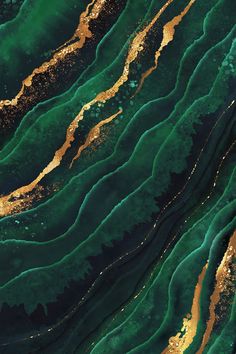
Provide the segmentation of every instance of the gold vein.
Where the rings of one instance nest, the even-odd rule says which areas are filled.
[[[131,43],[122,74],[112,87],[105,91],[100,93],[92,100],[84,105],[79,113],[71,123],[68,128],[66,134],[66,139],[62,146],[56,151],[54,156],[51,161],[36,178],[36,179],[29,184],[21,187],[6,196],[0,197],[0,216],[8,215],[14,211],[11,205],[11,199],[14,198],[18,199],[21,196],[31,192],[43,178],[53,170],[60,165],[61,160],[67,151],[71,146],[72,142],[75,140],[74,135],[79,123],[84,117],[84,113],[97,103],[103,103],[115,96],[119,89],[128,79],[130,64],[136,59],[138,55],[144,48],[143,46],[147,35],[150,30],[165,10],[174,0],[168,0],[159,11],[148,25],[141,31],[137,34]],[[104,0],[100,1],[104,4]]]
[[[155,55],[155,65],[142,75],[141,80],[139,86],[134,95],[135,96],[140,90],[146,78],[157,68],[158,64],[158,60],[164,47],[165,47],[173,40],[175,32],[175,27],[180,24],[183,18],[188,12],[193,4],[197,0],[191,0],[189,3],[181,13],[180,15],[176,16],[163,27],[163,38],[160,46],[158,50]],[[117,92],[120,85],[120,81],[123,80],[122,85],[128,79],[129,67],[130,63],[135,60],[139,51],[143,50],[143,46],[145,38],[148,32],[152,27],[165,9],[170,3],[171,1],[166,3],[163,7],[148,26],[135,38],[131,46],[131,50],[127,58],[125,67],[123,73],[121,77],[113,87],[111,90],[115,88],[116,92]],[[72,162],[80,156],[80,147],[77,156],[72,160]],[[127,66],[127,76],[126,73],[126,64]],[[108,96],[104,95],[106,101],[107,97]],[[138,51],[135,49],[138,48]]]
[[[33,190],[44,177],[60,165],[62,159],[74,140],[75,140],[74,135],[79,123],[84,117],[84,113],[97,103],[104,103],[115,96],[119,89],[128,79],[130,67],[131,63],[136,59],[138,55],[144,48],[145,39],[148,33],[166,9],[174,0],[168,0],[158,12],[149,24],[141,31],[137,33],[130,46],[122,74],[112,87],[105,91],[101,92],[92,100],[83,106],[79,113],[71,123],[67,129],[65,142],[63,144],[55,153],[54,157],[38,176],[29,184],[21,187],[12,192],[8,195],[0,198],[0,216],[8,215],[16,209],[17,202],[22,206],[22,202],[19,198],[28,194]],[[89,4],[85,12],[81,15],[79,28],[74,36],[81,36],[79,42],[82,47],[85,41],[92,34],[89,30],[89,21],[99,15],[98,14],[106,0],[100,0],[94,5],[94,1]],[[188,11],[195,1],[196,0],[191,0],[189,3],[179,16],[174,17],[172,21],[168,22],[165,26],[166,30],[164,30],[165,36],[165,43],[167,43],[169,38],[173,39],[174,32],[174,27],[181,22],[182,18]],[[79,150],[72,162],[80,156],[81,152],[86,148],[83,145]],[[55,56],[73,46],[77,44],[72,44],[67,47],[62,49]],[[88,17],[89,8],[93,5],[94,6],[90,14]],[[90,131],[88,135],[90,140],[94,132]],[[157,60],[160,55],[161,47],[159,49],[159,55],[156,54]],[[107,124],[106,119],[105,121],[104,124]],[[14,204],[12,201],[14,198]],[[90,144],[89,141],[86,142]]]
[[[92,37],[92,34],[89,28],[90,22],[98,17],[105,4],[106,0],[93,0],[87,7],[85,11],[80,15],[80,19],[79,24],[73,36],[62,46],[58,48],[59,50],[53,56],[49,61],[45,62],[39,67],[33,70],[32,74],[27,77],[22,83],[21,89],[17,95],[11,100],[0,100],[0,109],[2,109],[6,106],[16,106],[20,98],[24,93],[26,87],[31,87],[33,78],[38,74],[44,73],[49,69],[54,66],[56,66],[58,62],[63,60],[66,56],[74,51],[83,47],[87,39]],[[70,42],[79,38],[79,40],[74,43],[70,44]],[[92,8],[89,15],[89,11],[92,6]]]
[[[220,264],[217,270],[215,278],[216,280],[215,284],[215,288],[212,294],[210,299],[209,314],[209,320],[207,321],[207,325],[200,348],[199,349],[196,354],[202,354],[210,338],[216,319],[215,309],[220,300],[221,293],[225,291],[227,284],[227,280],[230,276],[230,265],[233,259],[236,255],[236,230],[231,237],[229,243],[228,247]]]
[[[72,160],[71,164],[70,165],[70,169],[72,166],[74,161],[78,159],[83,151],[89,146],[96,140],[99,138],[101,130],[102,127],[107,124],[114,120],[118,115],[122,113],[122,109],[121,108],[118,112],[107,118],[101,121],[97,124],[89,131],[88,135],[84,144],[80,146],[76,155]]]
[[[196,0],[191,0],[189,3],[181,13],[166,24],[164,25],[163,30],[163,38],[160,46],[158,50],[156,51],[155,56],[155,60],[154,64],[155,65],[150,68],[144,73],[142,75],[139,86],[138,87],[136,93],[138,93],[141,89],[146,78],[156,69],[158,65],[158,61],[162,51],[172,40],[173,42],[175,31],[175,27],[178,26],[184,17],[188,12]]]
[[[200,316],[200,308],[199,304],[202,287],[202,285],[205,275],[207,269],[208,263],[206,263],[201,272],[198,278],[197,284],[195,288],[193,300],[191,310],[191,314],[188,314],[183,320],[183,325],[180,332],[179,332],[174,336],[169,339],[169,344],[167,348],[163,350],[161,354],[182,354],[192,343],[197,331],[197,327]]]

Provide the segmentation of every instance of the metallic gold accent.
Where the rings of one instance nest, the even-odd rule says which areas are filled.
[[[185,8],[180,14],[180,15],[176,16],[170,21],[166,24],[164,25],[163,30],[163,38],[160,46],[158,50],[156,51],[155,56],[155,65],[150,68],[144,73],[142,75],[139,86],[138,87],[135,94],[137,94],[141,89],[146,78],[156,69],[158,65],[158,61],[162,51],[171,41],[173,41],[174,36],[175,32],[175,27],[180,24],[183,18],[188,12],[193,4],[194,4],[196,0],[191,0],[187,6]]]
[[[189,313],[183,320],[183,325],[180,332],[179,332],[174,336],[169,339],[169,344],[167,348],[163,350],[161,354],[167,354],[171,353],[178,354],[182,354],[192,343],[197,331],[197,327],[200,316],[199,302],[202,288],[202,284],[204,279],[208,264],[207,262],[201,272],[198,278],[198,282],[195,288],[194,294],[191,311],[191,316]]]
[[[119,79],[115,83],[112,87],[105,91],[98,94],[94,99],[87,103],[83,106],[79,113],[71,123],[68,128],[66,134],[66,139],[62,146],[56,151],[54,156],[52,160],[37,177],[34,181],[27,185],[19,188],[8,195],[0,198],[0,216],[8,215],[11,209],[11,205],[10,198],[20,198],[21,195],[25,196],[24,195],[32,191],[43,178],[53,170],[60,165],[62,159],[67,151],[71,146],[72,142],[75,140],[74,135],[79,123],[84,117],[84,113],[91,108],[94,104],[99,103],[104,103],[108,100],[115,96],[121,86],[128,80],[129,70],[131,64],[137,57],[139,53],[144,49],[143,45],[147,34],[165,10],[174,0],[168,0],[159,11],[155,16],[151,22],[141,31],[136,35],[131,44],[124,66],[123,72]],[[102,5],[105,0],[101,0]]]
[[[84,45],[87,39],[92,37],[92,34],[89,28],[90,22],[98,17],[105,4],[106,0],[93,0],[87,7],[85,11],[80,15],[80,21],[78,26],[73,36],[64,44],[60,47],[58,49],[53,56],[49,61],[45,62],[39,67],[33,70],[32,74],[27,77],[22,83],[21,89],[17,95],[11,100],[0,100],[0,109],[3,109],[4,106],[16,106],[20,97],[24,94],[25,88],[31,86],[33,78],[38,74],[46,73],[51,67],[55,66],[69,54],[73,52],[78,49],[81,49]],[[79,38],[79,40],[71,44],[69,43]],[[90,13],[89,12],[91,5],[93,7]]]
[[[84,41],[83,45],[85,42],[86,38],[90,38],[92,37],[92,33],[89,28],[90,21],[96,19],[100,13],[103,8],[106,1],[107,0],[93,0],[92,2],[88,4],[86,10],[80,15],[80,19],[79,24],[75,32],[71,38],[58,48],[55,52],[62,48],[66,46],[78,38],[82,39]],[[89,13],[90,9],[93,5],[93,8],[89,16]]]
[[[168,0],[158,12],[149,24],[141,31],[137,33],[130,46],[122,74],[112,87],[107,90],[100,93],[92,100],[84,105],[78,114],[68,127],[66,134],[66,139],[64,143],[56,152],[52,160],[35,179],[29,184],[21,187],[6,196],[0,197],[0,216],[8,215],[16,209],[17,200],[21,206],[23,204],[19,198],[26,195],[32,191],[44,177],[57,167],[60,165],[62,159],[74,140],[75,140],[74,135],[79,123],[84,117],[84,113],[88,110],[95,104],[100,103],[104,103],[115,96],[121,86],[128,80],[130,65],[136,59],[138,55],[144,48],[145,39],[147,35],[161,15],[174,0]],[[71,48],[77,45],[82,46],[87,38],[92,35],[89,29],[89,21],[97,17],[106,0],[97,1],[88,17],[89,8],[94,4],[94,0],[88,6],[86,10],[80,17],[80,24],[76,32],[69,42],[80,35],[80,39],[78,43],[72,44],[56,53],[49,63],[57,58],[60,58],[60,53],[68,54],[68,48]],[[161,46],[155,57],[156,64],[157,63],[162,49],[165,46],[173,39],[174,32],[174,27],[180,23],[183,17],[189,10],[192,5],[196,0],[191,0],[184,10],[182,11],[180,15],[175,17],[164,26],[163,32],[164,34]],[[108,119],[100,123],[91,130],[85,144],[80,147],[77,154],[72,162],[79,157],[81,153],[91,142],[90,142],[92,134],[104,124],[109,123],[109,117]],[[33,74],[25,80],[23,85],[30,86],[32,81]],[[48,63],[44,63],[39,69],[42,69]],[[14,205],[10,200],[14,197]],[[38,73],[36,68],[34,73]],[[111,117],[114,119],[116,115]]]
[[[83,151],[84,150],[93,142],[98,139],[100,135],[100,131],[103,126],[109,123],[115,119],[118,115],[122,113],[122,109],[121,108],[118,112],[107,118],[101,121],[90,130],[86,139],[85,143],[79,147],[79,149],[76,155],[72,160],[71,164],[70,165],[70,169],[72,166],[74,161],[78,159]]]
[[[7,197],[4,196],[0,197],[0,216],[3,216],[21,212],[22,209],[26,209],[30,207],[35,200],[39,200],[45,195],[44,190],[44,188],[38,184],[39,185],[35,185],[34,192],[35,193],[25,192],[23,196],[21,195],[17,195],[17,193],[13,193],[11,194]]]
[[[199,349],[195,354],[202,354],[208,342],[212,332],[216,319],[215,309],[220,300],[221,293],[224,292],[227,286],[227,278],[231,277],[230,270],[230,265],[233,259],[236,255],[236,230],[231,237],[227,249],[221,262],[217,270],[215,278],[216,279],[215,288],[210,298],[209,315],[209,319],[207,322],[207,326],[203,338],[201,345]]]

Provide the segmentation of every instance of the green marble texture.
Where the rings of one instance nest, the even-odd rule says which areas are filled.
[[[236,8],[234,0],[173,0],[148,31],[141,50],[130,64],[127,78],[110,98],[95,102],[85,112],[74,133],[74,139],[58,165],[29,192],[15,195],[14,191],[31,183],[40,175],[66,140],[68,127],[84,106],[99,94],[111,88],[121,77],[134,40],[151,22],[160,9],[165,5],[166,0],[105,0],[101,12],[91,20],[90,28],[92,35],[81,48],[77,48],[57,62],[55,71],[51,67],[34,78],[15,104],[8,102],[19,95],[23,81],[45,62],[49,62],[74,33],[90,0],[26,0],[22,1],[0,1],[0,276],[0,354],[28,354],[32,353],[55,354],[135,354],[187,353],[236,354],[236,314],[235,307],[236,253],[235,231],[236,225],[236,154]],[[207,263],[198,301],[198,318],[195,331],[189,344],[182,350],[183,343],[168,350],[169,340],[182,330],[183,320],[191,311],[199,276]],[[216,318],[204,350],[200,349],[211,313],[212,295],[217,288],[217,270],[230,251],[227,275],[221,279],[222,288],[214,310]],[[162,43],[164,26],[176,16],[180,16],[189,3],[190,8],[174,28],[173,39],[161,50],[157,66],[140,87],[142,75],[154,65],[155,55]],[[71,167],[71,161],[96,125],[120,111],[116,117],[101,127],[97,135]],[[85,34],[81,33],[69,43],[76,44]],[[91,11],[100,0],[94,0],[87,9]],[[186,331],[181,334],[187,337],[192,333]]]

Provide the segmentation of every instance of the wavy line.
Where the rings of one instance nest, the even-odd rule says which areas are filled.
[[[201,345],[199,349],[195,354],[202,354],[210,338],[216,319],[215,309],[220,300],[221,293],[225,291],[227,287],[228,281],[231,276],[230,271],[230,265],[233,259],[236,255],[236,230],[231,237],[226,251],[222,260],[216,272],[215,280],[216,278],[215,288],[212,294],[210,299],[209,314],[209,319],[207,322],[207,326],[203,338]]]
[[[229,318],[222,331],[221,332],[215,339],[208,350],[207,349],[207,354],[226,353],[229,351],[229,346],[228,344],[230,343],[228,340],[230,337],[231,345],[233,351],[235,348],[235,330],[236,322],[235,318],[236,308],[236,294],[235,294],[232,300],[232,304],[231,309],[229,314]],[[231,354],[235,354],[235,350],[233,353],[231,350]]]
[[[0,23],[0,29],[9,23],[15,20],[15,19],[21,11],[21,10],[25,4],[26,0],[21,0],[21,4],[19,0],[19,3],[17,5],[17,9],[15,10],[14,11],[11,7],[10,11],[13,13],[8,13],[8,15],[6,16],[3,15],[3,18],[1,22]],[[7,8],[3,5],[2,6],[1,11],[2,11]]]
[[[197,286],[196,284],[191,310],[191,314],[186,316],[183,320],[183,325],[180,332],[179,332],[174,336],[169,339],[169,344],[167,348],[163,350],[161,354],[167,354],[171,353],[178,354],[176,353],[182,354],[192,343],[197,331],[197,327],[200,316],[200,307],[199,305],[201,292],[202,288],[202,284],[204,279],[208,264],[208,262],[203,268],[199,276]]]
[[[230,277],[230,265],[232,261],[236,254],[236,230],[232,236],[230,240],[229,244],[223,258],[217,270],[216,275],[216,283],[214,291],[211,296],[211,300],[209,309],[210,315],[207,326],[200,349],[195,354],[202,354],[209,340],[214,324],[216,320],[215,309],[216,306],[220,300],[220,294],[226,289],[229,277]],[[167,354],[171,353],[178,354],[183,354],[186,349],[191,345],[196,334],[197,326],[199,318],[199,307],[198,310],[198,314],[192,315],[190,321],[188,317],[183,319],[183,326],[180,332],[175,336],[170,338],[168,347],[160,354]],[[191,323],[191,319],[195,319],[193,324]],[[193,307],[196,300],[193,299]],[[181,332],[185,332],[183,336],[181,336]],[[189,333],[186,340],[185,336]],[[198,320],[195,322],[196,318]],[[195,310],[196,313],[196,307]]]
[[[12,211],[14,211],[14,208],[11,208]],[[7,212],[7,214],[11,213],[12,212]],[[26,205],[22,208],[23,209],[25,209],[23,208],[27,206]],[[23,205],[25,204],[21,202],[20,204],[24,204]],[[56,167],[55,165],[54,169]],[[3,212],[2,215],[4,214],[5,215]],[[18,195],[17,197],[19,197]],[[1,206],[0,208],[1,210]],[[49,168],[49,170],[50,170],[50,169]],[[40,179],[41,181],[41,178]],[[31,183],[31,185],[32,185],[32,184]],[[13,193],[14,193],[14,192],[13,191]],[[7,210],[7,209],[6,208],[6,210]]]
[[[229,105],[225,111],[223,111],[223,112],[218,119],[212,130],[215,129],[216,126],[222,117],[223,117],[227,110],[231,109],[231,108],[234,103],[234,99]],[[202,149],[198,159],[197,158],[197,162],[194,166],[191,173],[190,178],[194,172],[195,172],[197,163],[199,162],[199,159],[202,154],[203,150],[205,147],[206,143],[205,143]],[[178,194],[173,198],[172,199],[163,209],[163,211],[168,207],[170,203],[172,203],[183,190],[186,187],[184,186]],[[126,198],[121,202],[123,203],[125,199],[128,199]],[[209,136],[211,135],[212,131],[211,131]],[[186,184],[188,183],[189,179],[188,179]],[[209,138],[210,137],[208,137],[207,142]],[[107,217],[104,219],[105,221]],[[115,206],[114,211],[116,208]],[[133,191],[132,195],[134,193]],[[110,216],[111,212],[110,214],[108,216]],[[161,215],[160,213],[159,217]]]
[[[70,318],[72,317],[76,310],[75,308],[71,313],[66,315],[64,319],[59,322],[54,326],[51,328],[50,328],[43,333],[38,333],[29,337],[21,339],[21,341],[27,341],[25,340],[36,338],[46,334],[46,333],[51,331],[53,330],[62,324],[62,322],[66,321]],[[80,306],[86,299],[89,294],[94,288],[95,284],[96,283],[98,279],[96,279],[95,283],[92,284],[87,294],[84,296],[76,307],[76,308]],[[111,269],[111,267],[120,261],[122,257],[120,257],[113,263],[109,265],[99,274],[99,279],[107,270]],[[25,272],[24,273],[30,273],[36,270],[36,267],[35,269],[31,269]],[[23,273],[21,275],[16,277],[15,279],[10,281],[9,283],[11,283],[16,279],[23,275]],[[0,344],[3,346],[7,345],[10,343],[6,343],[4,344]],[[50,266],[44,267],[47,268],[51,268],[51,264]],[[123,256],[123,257],[124,258],[126,255]],[[154,227],[156,227],[155,224]]]
[[[141,89],[146,78],[156,69],[158,65],[158,61],[162,51],[172,40],[173,42],[175,31],[175,27],[180,24],[180,23],[184,17],[188,12],[196,0],[191,0],[187,6],[185,8],[180,14],[180,15],[176,16],[170,21],[166,24],[164,25],[163,30],[163,38],[159,49],[156,51],[155,56],[155,65],[153,66],[144,73],[142,75],[140,83],[135,94],[137,94]]]
[[[105,4],[106,0],[92,0],[92,2],[88,5],[86,9],[80,16],[80,21],[78,26],[73,36],[66,42],[62,46],[58,48],[53,56],[49,61],[45,62],[39,67],[33,70],[32,74],[27,77],[22,83],[21,89],[17,95],[11,100],[0,100],[0,110],[7,106],[16,106],[19,100],[24,93],[26,88],[31,87],[33,78],[37,75],[47,72],[50,68],[55,66],[69,54],[73,52],[78,49],[81,49],[84,45],[87,39],[92,37],[92,33],[89,28],[90,22],[98,17]],[[77,42],[70,44],[73,40],[80,38]],[[93,7],[90,13],[89,12],[91,5]],[[30,100],[30,96],[26,99]]]
[[[229,193],[231,196],[231,192],[234,184],[233,181],[232,176],[231,178],[226,189],[223,194],[211,210],[200,219],[197,223],[201,230],[205,219],[210,216],[210,214],[216,215],[216,208],[221,209],[220,204],[222,207],[222,202],[229,204],[228,203],[229,199],[228,201]],[[176,257],[174,256],[176,253],[178,248],[183,249],[180,244],[177,243],[165,262],[162,266],[160,271],[159,271],[157,276],[154,280],[152,286],[149,288],[154,287],[154,286],[158,281],[161,282],[161,274],[164,273],[166,277],[166,274],[168,272],[170,268],[169,260],[168,260],[171,256]],[[133,311],[128,318],[126,318],[124,322],[120,324],[116,327],[111,330],[105,337],[106,337],[113,334],[112,333],[117,330],[118,330],[120,334],[121,326],[127,326],[127,323],[129,319],[130,321],[133,315],[134,317],[135,310],[136,312],[137,307]],[[181,239],[182,244],[184,241],[184,237],[187,241],[191,238],[189,234],[190,231],[194,232],[193,226],[192,228],[185,233],[182,237]],[[100,341],[103,342],[105,338],[103,338],[95,345],[97,346]],[[211,220],[210,222],[204,222],[207,224],[211,224]],[[183,262],[183,258],[180,258],[180,261]],[[185,254],[187,253],[188,255],[188,251],[186,249]],[[231,188],[230,190],[230,186],[231,184]]]
[[[72,166],[74,161],[78,159],[83,151],[84,150],[89,146],[96,140],[99,138],[101,129],[103,126],[113,121],[117,116],[123,112],[123,111],[121,108],[118,112],[105,119],[101,121],[90,130],[86,139],[85,143],[79,147],[79,149],[76,155],[72,160],[71,164],[70,165],[70,169]]]
[[[115,96],[119,89],[128,79],[130,64],[136,59],[138,55],[143,49],[144,42],[147,35],[150,30],[165,10],[174,0],[168,0],[159,11],[150,23],[141,31],[136,35],[132,42],[127,56],[122,74],[112,87],[105,91],[100,93],[92,100],[84,105],[79,113],[68,127],[66,134],[66,139],[63,145],[56,151],[53,159],[36,178],[36,179],[29,184],[21,187],[4,197],[0,198],[0,216],[4,216],[14,212],[17,201],[16,199],[13,206],[9,199],[14,197],[18,198],[23,195],[32,191],[43,178],[57,167],[60,165],[62,159],[74,140],[74,134],[78,126],[79,122],[83,120],[85,112],[91,108],[95,104],[100,102],[103,103]],[[27,205],[26,201],[19,201],[20,205]]]
[[[171,203],[173,203],[176,198],[177,197],[179,193],[178,193],[169,201],[171,202],[168,202],[159,214],[158,220],[160,216],[170,204]],[[195,164],[193,169],[190,175],[188,176],[191,177],[192,173],[194,173],[196,169],[196,164]],[[155,223],[154,227],[157,227],[157,223],[158,219]],[[223,161],[225,158],[225,156],[223,156],[222,159]],[[184,191],[183,190],[182,188],[180,192]],[[229,106],[230,109],[231,105],[231,103]],[[189,178],[186,180],[189,181]],[[145,240],[143,241],[146,241],[146,237]],[[226,155],[228,153],[227,151]],[[223,114],[225,113],[224,111]],[[222,117],[221,115],[220,118]],[[215,179],[214,182],[215,184]],[[186,187],[185,185],[184,188]],[[233,102],[232,103],[233,105]]]
[[[86,83],[86,84],[95,79],[99,75],[103,74],[106,70],[110,68],[112,64],[117,62],[119,56],[115,59],[113,63],[109,65],[108,64],[103,67],[96,76],[91,76],[90,69],[96,68],[96,74],[99,62],[98,64],[98,57],[104,55],[101,52],[101,47],[109,36],[110,36],[113,30],[117,25],[119,21],[117,21],[112,27],[104,36],[98,44],[96,51],[96,56],[92,63],[83,71],[77,80],[73,83],[71,87],[62,94],[61,93],[54,96],[43,102],[40,102],[34,106],[34,111],[39,107],[44,107],[50,102],[52,102],[52,107],[46,108],[46,112],[41,113],[40,117],[46,113],[47,114],[55,108],[55,101],[57,101],[57,108],[61,107],[63,104],[71,102],[77,92],[79,86],[79,91],[83,89],[86,80]],[[28,115],[31,115],[32,112],[28,112],[22,119],[18,127],[16,127],[16,131],[13,139],[8,142],[3,146],[3,150],[0,151],[0,155],[4,154],[6,156],[0,158],[2,160],[6,158],[19,144],[23,140],[22,131],[25,134],[26,129],[30,128],[35,125],[36,122],[38,122],[38,117],[32,120],[33,124],[31,126],[28,120]],[[123,14],[124,15],[125,11],[133,11],[133,9],[128,7],[132,5],[130,5],[130,0],[127,0],[126,8]],[[123,49],[129,41],[128,39],[125,46],[121,48]],[[16,137],[20,137],[16,142]],[[85,78],[88,73],[87,80]],[[69,99],[69,94],[71,96]]]
[[[234,145],[233,143],[232,146],[230,148],[222,158],[219,166],[220,166],[217,171],[217,176],[219,173],[219,168],[222,167],[222,164],[228,154]],[[117,204],[108,215],[102,222],[103,224],[105,220],[109,219],[114,211],[115,210],[117,209]],[[28,242],[24,242],[24,244],[35,244],[33,245],[40,244],[40,243],[33,241],[26,241]],[[167,208],[168,204],[167,204],[159,214],[159,218],[160,218],[163,213],[163,211]],[[64,239],[66,238],[65,234],[62,236],[56,239],[58,240],[60,238],[60,239],[64,238]],[[196,168],[197,167],[195,165],[193,171],[192,169],[192,173],[190,176],[195,172]],[[100,225],[93,233],[93,236],[96,232],[96,231],[100,229]],[[53,240],[46,243],[50,244],[54,243],[54,241],[56,240]],[[126,196],[126,198],[121,201],[120,204],[124,202],[127,198]],[[183,192],[184,189],[182,189],[176,196],[180,195],[178,194],[182,192]],[[140,187],[133,192],[132,193],[132,194],[136,192],[136,191],[140,189]],[[177,198],[175,197],[170,201],[172,202]],[[216,178],[214,181],[214,185],[216,182]],[[200,156],[197,161],[198,162],[200,162],[199,161]],[[9,241],[7,241],[3,243],[5,244]],[[145,242],[142,242],[141,247],[142,245]],[[189,180],[189,178],[187,181],[188,184]],[[201,153],[201,155],[203,151],[202,149]],[[145,240],[146,241],[147,241],[146,237]],[[145,180],[144,185],[146,182]],[[72,225],[70,228],[73,227]],[[214,126],[213,130],[215,128]],[[34,252],[34,250],[31,251]],[[49,261],[52,262],[52,260]],[[220,117],[219,120],[221,117],[220,115]],[[184,188],[186,187],[185,185]],[[156,222],[157,224],[157,222],[159,219]],[[19,244],[21,243],[20,241]],[[196,165],[197,163],[195,164]],[[119,204],[118,205],[119,207]],[[70,238],[71,240],[71,237]]]
[[[155,65],[144,74],[142,75],[140,84],[134,95],[136,95],[140,90],[143,84],[145,79],[156,69],[158,64],[158,60],[164,47],[166,47],[174,38],[175,31],[175,27],[181,22],[183,18],[188,12],[196,0],[191,0],[189,3],[181,13],[181,14],[175,17],[165,25],[164,24],[163,33],[163,39],[159,48],[155,55]],[[73,159],[73,161],[77,159],[80,155],[80,153],[78,153]],[[137,43],[137,47],[138,46],[142,45]],[[155,17],[153,21],[157,21],[155,19]],[[138,41],[139,43],[139,38]]]
[[[205,32],[206,22],[208,18],[210,13],[212,12],[215,7],[213,7],[207,15],[207,16],[204,20],[204,33],[198,40],[194,41],[188,49],[187,52],[189,49],[190,51],[193,46],[194,46],[195,42],[198,43],[198,41],[201,41],[205,35],[206,34]],[[176,86],[175,89],[171,91],[171,92],[168,96],[172,94],[176,89]],[[183,58],[184,59],[186,55],[186,54],[185,52]],[[180,65],[182,68],[182,59]],[[219,5],[219,1],[218,3],[215,5]],[[179,79],[175,80],[178,81],[178,80]],[[152,100],[151,102],[153,102]]]
[[[114,321],[120,313],[120,311],[122,311],[127,307],[129,306],[132,301],[138,298],[145,288],[147,288],[147,284],[146,286],[144,286],[133,296],[129,298],[127,303],[125,303],[125,307],[123,304],[123,308],[113,317],[111,321]],[[155,274],[155,269],[157,265],[164,256],[165,256],[166,252],[169,248],[170,244],[173,243],[173,242],[176,237],[176,233],[162,253],[161,257],[159,259],[157,264],[156,264],[155,264],[154,268],[149,275],[148,280],[148,281],[150,280],[151,282],[151,278],[153,278],[154,272]],[[223,196],[221,196],[219,200],[217,201],[218,205],[221,199],[222,201]],[[90,347],[87,347],[91,350],[93,348],[91,348],[95,343],[93,342]],[[203,224],[202,223],[203,218],[199,220],[199,223]],[[158,276],[160,276],[161,270],[158,272]],[[168,256],[165,260],[166,263],[167,259],[171,256]],[[152,283],[156,280],[156,279],[152,279]],[[226,192],[227,191],[224,191],[224,197]],[[214,211],[215,205],[214,208],[211,210]],[[204,215],[204,219],[206,216],[207,215]],[[102,340],[100,338],[100,340],[98,343]],[[102,339],[103,340],[104,336]],[[127,319],[126,317],[125,319]],[[115,328],[117,328],[116,326]],[[110,331],[109,333],[111,333]],[[155,262],[156,263],[156,260]]]

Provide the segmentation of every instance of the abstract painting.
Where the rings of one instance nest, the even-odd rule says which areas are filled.
[[[234,0],[0,0],[0,354],[236,354],[236,347],[236,133],[236,5]]]

